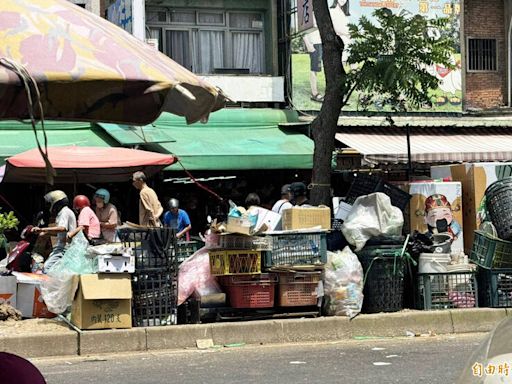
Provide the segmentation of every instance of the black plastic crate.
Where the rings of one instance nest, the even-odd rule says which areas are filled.
[[[491,220],[495,227],[500,239],[507,240],[512,240],[512,178],[510,177],[495,182],[489,186],[485,192],[486,202],[486,206],[490,216]]]
[[[398,187],[390,183],[386,182],[382,179],[376,176],[362,174],[355,178],[353,181],[345,199],[345,202],[352,205],[359,196],[366,195],[377,192],[381,192],[389,196],[393,206],[397,207],[403,211],[405,210],[411,198],[410,194],[402,190]]]
[[[489,307],[512,307],[512,268],[506,269],[495,269],[479,268],[478,275],[478,281],[480,289],[479,292],[480,293],[479,297],[482,306]]]
[[[420,309],[431,310],[436,310],[462,308],[471,308],[478,307],[478,286],[475,272],[452,272],[450,273],[444,273],[422,274],[418,274],[418,288]]]
[[[144,271],[146,272],[132,274],[132,322],[135,327],[146,326],[150,326],[173,325],[177,324],[178,279],[176,274],[163,271]]]
[[[119,236],[125,247],[131,248],[135,259],[135,267],[136,271],[166,270],[175,270],[178,266],[178,262],[175,251],[176,247],[176,241],[175,230],[167,227],[159,227],[157,228],[146,228],[142,229],[136,228],[123,228],[118,230]]]
[[[327,249],[326,232],[303,232],[299,233],[288,233],[270,234],[272,251],[264,251],[264,263],[265,267],[279,266],[308,265],[316,265],[325,264],[327,260]]]
[[[345,202],[352,205],[359,196],[371,194],[372,193],[381,191],[384,181],[380,178],[376,176],[368,175],[364,174],[360,174],[353,180],[345,198]]]

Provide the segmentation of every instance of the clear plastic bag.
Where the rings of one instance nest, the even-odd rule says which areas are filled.
[[[384,235],[392,236],[401,234],[404,221],[403,214],[399,208],[392,206],[389,196],[379,192],[368,195],[358,197],[354,203],[351,210],[342,226],[342,232],[348,242],[356,247],[356,251],[361,250],[369,239],[375,236]]]
[[[64,312],[71,306],[78,284],[78,280],[74,278],[74,275],[93,273],[97,273],[97,260],[88,258],[86,253],[89,242],[81,230],[73,239],[69,247],[65,252],[62,258],[54,264],[48,272],[48,280],[41,282],[41,291],[44,301],[51,313],[60,314]]]
[[[60,314],[66,311],[71,306],[78,284],[78,279],[74,279],[74,274],[66,272],[61,270],[58,274],[49,273],[47,280],[42,281],[40,286],[43,299],[49,311],[56,314]],[[62,263],[59,260],[56,265]]]
[[[363,301],[364,276],[362,267],[356,255],[351,251],[349,247],[345,247],[343,251],[331,252],[327,253],[328,260],[325,266],[324,279],[324,294],[326,301],[326,314],[331,315],[346,316],[351,318],[357,315],[361,310]]]
[[[180,265],[178,280],[178,305],[180,305],[184,302],[196,291],[200,296],[222,292],[214,276],[211,275],[208,249],[204,247],[197,251]]]
[[[73,238],[69,247],[65,252],[61,260],[53,266],[51,268],[49,272],[53,275],[58,275],[62,273],[89,274],[97,272],[97,265],[95,265],[95,259],[87,257],[87,250],[89,243],[82,230]]]

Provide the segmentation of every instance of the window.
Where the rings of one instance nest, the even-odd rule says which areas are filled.
[[[497,43],[496,39],[480,39],[468,38],[468,71],[497,71]]]
[[[147,29],[149,37],[159,39],[159,49],[177,62],[193,72],[202,74],[223,73],[264,73],[264,51],[263,14],[256,12],[234,12],[204,9],[199,10],[177,9],[162,10],[149,8],[147,12]]]

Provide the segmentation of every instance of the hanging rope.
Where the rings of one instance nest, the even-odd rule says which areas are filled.
[[[211,194],[217,198],[220,202],[224,202],[226,200],[223,198],[215,192],[210,189],[198,181],[183,165],[179,159],[177,159],[177,163],[179,163],[183,170],[192,181],[200,188]]]
[[[28,106],[28,111],[37,146],[45,164],[46,176],[46,180],[48,184],[53,185],[56,172],[51,163],[48,157],[48,141],[44,125],[44,114],[42,105],[40,92],[36,81],[24,66],[8,58],[0,58],[0,64],[15,73],[20,79],[23,84],[27,98]],[[44,151],[41,145],[37,132],[37,124],[35,118],[35,104],[39,110],[41,129],[44,140]]]

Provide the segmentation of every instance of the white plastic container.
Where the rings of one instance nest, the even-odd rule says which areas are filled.
[[[103,273],[135,273],[135,256],[125,255],[98,255],[98,272]]]
[[[418,269],[418,273],[422,274],[441,273],[446,273],[448,264],[451,262],[451,255],[442,253],[422,253],[419,258]]]

